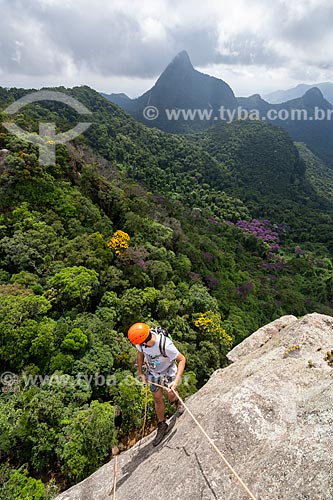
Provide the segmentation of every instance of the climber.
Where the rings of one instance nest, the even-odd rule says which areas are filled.
[[[179,416],[184,412],[184,407],[178,397],[178,393],[175,393],[185,367],[186,359],[177,349],[174,345],[170,337],[166,336],[163,330],[159,327],[151,328],[145,323],[136,323],[128,329],[128,337],[132,344],[134,344],[138,351],[138,370],[143,382],[154,382],[167,387],[167,392],[168,398],[171,403],[175,403],[177,410],[176,414]],[[159,444],[168,430],[168,425],[165,420],[165,407],[162,388],[152,384],[149,385],[154,399],[155,409],[158,420],[158,424],[157,433],[153,441],[153,447]]]

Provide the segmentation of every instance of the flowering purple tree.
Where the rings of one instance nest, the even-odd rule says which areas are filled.
[[[251,283],[247,283],[242,285],[241,286],[236,288],[236,290],[240,295],[243,300],[244,300],[248,297],[249,293],[253,290],[253,284]]]
[[[212,275],[208,275],[206,278],[207,285],[210,290],[214,290],[218,285],[219,284],[219,280],[214,276]]]
[[[241,220],[234,225],[239,228],[245,235],[250,234],[254,235],[257,239],[261,239],[263,241],[268,244],[271,250],[277,250],[280,248],[279,241],[279,229],[277,225],[273,225],[269,220],[252,219],[251,221]]]

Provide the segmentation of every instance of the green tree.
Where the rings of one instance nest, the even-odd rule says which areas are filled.
[[[184,298],[183,303],[186,310],[189,314],[204,312],[208,310],[217,311],[218,309],[218,303],[216,299],[210,295],[208,289],[201,284],[198,283],[191,286],[189,290],[188,295]]]
[[[126,371],[116,372],[116,384],[111,389],[111,394],[116,405],[121,408],[122,418],[122,432],[125,437],[133,430],[139,430],[142,426],[144,411],[146,389],[144,384],[136,378],[129,372]],[[152,420],[154,416],[154,408],[153,399],[150,391],[148,391],[147,410],[147,414],[148,422]]]
[[[0,498],[8,500],[43,500],[45,493],[45,488],[41,480],[37,480],[29,476],[26,468],[23,466],[16,470],[12,470],[6,482],[1,486],[0,482]]]
[[[80,481],[93,472],[104,463],[111,453],[111,449],[116,440],[116,436],[114,420],[114,408],[108,403],[100,403],[97,401],[92,401],[88,408],[80,410],[74,418],[63,427],[62,435],[59,440],[57,451],[58,457],[61,463],[63,473],[73,483]]]
[[[26,289],[17,285],[0,285],[0,336],[1,340],[0,349],[0,359],[3,367],[16,371],[22,369],[25,364],[29,362],[35,362],[43,367],[47,362],[48,356],[54,349],[54,339],[53,334],[55,323],[53,320],[44,316],[51,306],[46,298],[34,295],[31,290]]]
[[[70,306],[74,306],[79,302],[82,310],[86,310],[89,304],[91,297],[96,293],[99,286],[98,274],[94,270],[88,269],[82,266],[76,266],[72,267],[68,267],[55,274],[49,281],[49,283],[52,288],[48,290],[48,297],[63,308]]]
[[[161,293],[160,291],[152,287],[148,287],[141,290],[137,288],[132,288],[125,291],[120,300],[120,306],[121,314],[125,328],[131,324],[146,319],[151,316],[154,310]]]
[[[88,339],[86,335],[84,334],[80,328],[74,328],[71,332],[67,334],[61,345],[61,347],[67,350],[74,351],[80,351],[84,350],[88,343]]]

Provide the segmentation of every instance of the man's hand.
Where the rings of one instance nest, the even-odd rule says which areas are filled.
[[[177,385],[176,381],[171,382],[168,386],[167,390],[169,391],[167,392],[171,392],[176,391],[178,383]]]
[[[146,375],[143,373],[141,373],[139,374],[141,378],[143,383],[146,383],[147,381]]]

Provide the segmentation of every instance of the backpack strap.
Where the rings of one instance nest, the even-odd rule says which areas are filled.
[[[159,346],[160,351],[163,356],[163,357],[167,357],[165,349],[166,340],[166,336],[162,333],[160,333],[160,337]]]

